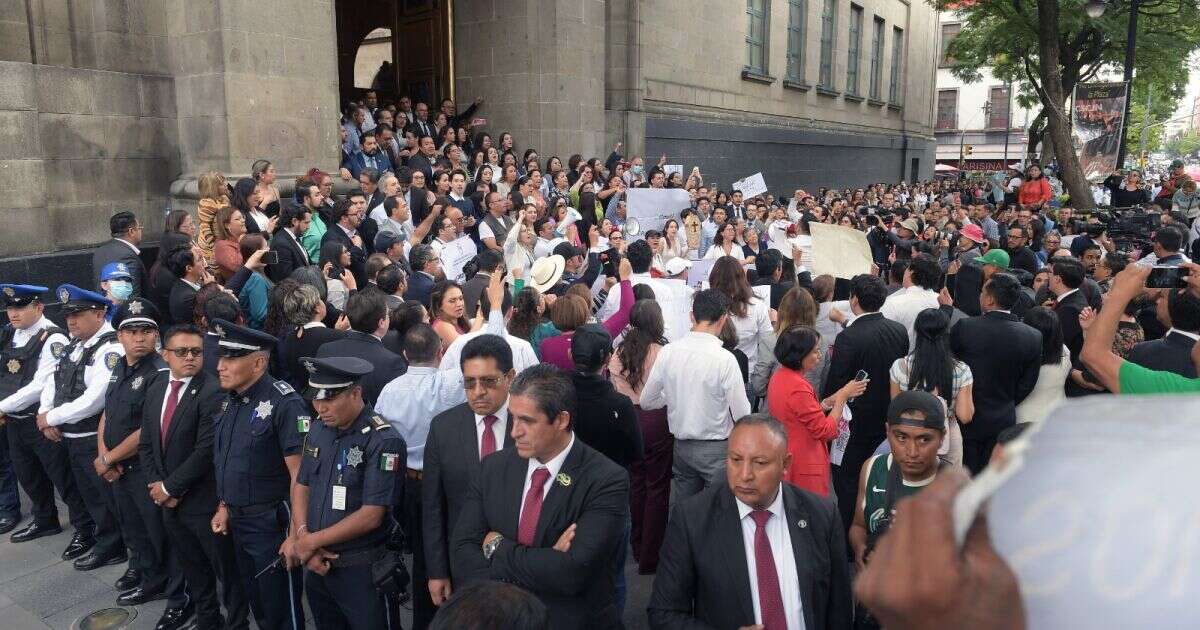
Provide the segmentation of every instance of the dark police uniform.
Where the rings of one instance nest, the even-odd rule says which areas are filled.
[[[168,596],[168,607],[179,608],[188,604],[181,571],[174,565],[168,571],[169,557],[161,512],[149,496],[146,472],[135,449],[130,456],[112,464],[121,466],[124,472],[111,486],[123,538],[131,553],[130,568],[140,579],[136,589],[119,597],[117,602],[123,605],[141,604],[165,590]],[[102,439],[106,449],[112,450],[142,428],[143,417],[157,418],[159,409],[144,409],[147,392],[158,379],[168,378],[169,368],[160,355],[152,351],[131,366],[124,357],[113,370],[105,399]],[[159,312],[152,302],[144,298],[134,298],[116,309],[112,320],[118,331],[140,328],[158,329]]]
[[[318,628],[348,628],[368,630],[399,628],[398,602],[395,596],[380,594],[373,580],[372,565],[386,554],[385,544],[391,524],[390,511],[402,482],[401,472],[406,470],[407,449],[400,435],[368,406],[364,407],[350,427],[341,430],[314,421],[305,439],[304,453],[297,483],[309,488],[306,518],[307,531],[315,533],[330,528],[365,506],[381,506],[386,509],[380,527],[358,538],[330,545],[327,550],[338,555],[325,576],[306,570],[305,577],[308,600]],[[372,371],[372,364],[360,358],[332,357],[300,360],[309,372],[310,394],[318,400],[354,386],[365,375]]]
[[[304,625],[302,606],[302,573],[299,568],[289,571],[278,563],[280,547],[288,535],[290,526],[290,474],[283,458],[300,455],[302,440],[297,426],[311,421],[312,413],[291,386],[264,373],[258,381],[242,392],[230,392],[214,422],[214,461],[218,497],[227,508],[238,563],[258,626],[266,630],[285,628],[300,630]],[[213,322],[223,357],[236,357],[259,351],[270,351],[276,340],[274,336],[218,319]]]
[[[0,459],[11,457],[11,467],[19,484],[31,499],[33,522],[13,535],[13,542],[23,542],[62,532],[53,493],[55,488],[67,506],[71,522],[77,532],[83,532],[90,541],[94,526],[70,471],[65,445],[48,440],[36,427],[36,417],[43,388],[54,372],[59,357],[69,342],[66,335],[44,316],[30,327],[19,331],[9,324],[0,329],[0,412],[5,426],[0,427]],[[40,300],[48,288],[40,286],[5,284],[0,286],[0,295],[5,307],[22,308]],[[5,504],[17,509],[16,489],[5,476],[7,466],[0,460],[0,518],[7,514]]]
[[[72,339],[63,351],[52,379],[43,390],[39,412],[46,414],[47,423],[61,431],[76,484],[95,524],[95,544],[89,555],[78,558],[75,562],[76,569],[88,570],[125,561],[126,553],[116,516],[116,510],[109,484],[95,473],[94,461],[98,455],[96,435],[104,401],[104,396],[113,369],[123,360],[124,350],[116,340],[115,332],[106,321],[93,336],[86,340]],[[62,303],[62,311],[67,315],[88,310],[105,310],[110,303],[103,295],[67,284],[59,287],[56,292]]]

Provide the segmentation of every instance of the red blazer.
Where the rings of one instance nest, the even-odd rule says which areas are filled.
[[[1048,202],[1052,196],[1052,189],[1044,176],[1036,180],[1029,180],[1024,182],[1019,189],[1018,196],[1018,202],[1023,205],[1035,205],[1041,203]]]
[[[784,425],[788,434],[788,447],[793,460],[784,478],[788,481],[803,489],[822,496],[830,496],[830,463],[827,443],[838,435],[838,419],[829,417],[823,411],[812,386],[801,372],[780,366],[771,377],[767,392],[768,411]]]

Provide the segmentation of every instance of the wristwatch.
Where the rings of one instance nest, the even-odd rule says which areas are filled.
[[[502,535],[498,534],[482,547],[483,556],[490,561],[503,539]]]

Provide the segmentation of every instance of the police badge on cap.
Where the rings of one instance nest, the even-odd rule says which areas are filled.
[[[319,358],[303,357],[301,362],[309,373],[308,382],[309,386],[304,395],[311,400],[326,400],[357,384],[361,378],[374,369],[371,363],[358,357],[337,357]]]

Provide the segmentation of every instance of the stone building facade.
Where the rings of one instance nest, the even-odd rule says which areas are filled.
[[[43,264],[108,239],[106,218],[119,209],[134,209],[154,235],[168,207],[194,208],[195,178],[209,169],[244,177],[255,158],[274,160],[282,182],[312,166],[334,169],[337,161],[339,101],[353,92],[354,51],[368,34],[381,26],[394,29],[397,82],[466,103],[480,95],[489,132],[511,131],[521,147],[535,146],[542,155],[605,155],[620,141],[626,154],[667,155],[671,163],[697,166],[720,185],[761,170],[771,188],[785,192],[796,186],[855,185],[931,175],[933,164],[933,106],[938,15],[921,0],[508,0],[0,0],[0,258],[0,273],[35,274],[49,282],[76,272],[72,266]],[[850,50],[857,50],[858,88],[848,85],[854,67]]]

